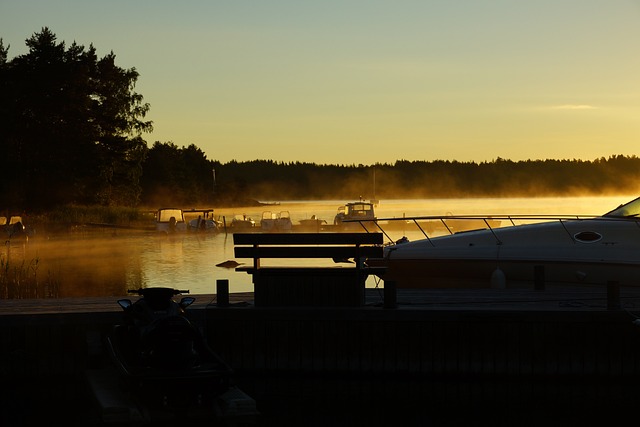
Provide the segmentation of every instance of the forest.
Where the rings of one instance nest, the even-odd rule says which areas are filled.
[[[114,52],[98,59],[95,48],[58,42],[54,33],[46,27],[26,40],[28,53],[9,59],[9,50],[0,37],[0,149],[3,153],[0,171],[0,210],[41,211],[67,205],[125,206],[155,208],[161,206],[228,206],[264,201],[376,198],[380,199],[413,198],[592,195],[637,193],[640,171],[640,158],[619,154],[592,160],[568,159],[544,159],[517,161],[499,158],[487,162],[429,161],[397,160],[391,163],[369,165],[357,164],[334,165],[266,160],[220,162],[207,157],[196,145],[179,146],[172,141],[155,141],[150,146],[144,136],[153,132],[153,123],[145,119],[151,107],[135,89],[139,75],[135,68],[124,69],[117,66]]]

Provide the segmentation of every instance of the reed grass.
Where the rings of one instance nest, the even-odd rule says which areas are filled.
[[[58,296],[59,292],[59,283],[49,271],[43,281],[39,276],[38,273],[40,263],[38,257],[29,261],[21,260],[16,263],[11,262],[6,254],[0,254],[0,299],[50,298],[54,298]]]
[[[74,227],[89,224],[99,224],[129,227],[152,227],[155,218],[152,212],[129,207],[66,205],[41,214],[31,214],[26,217],[25,225],[34,231],[16,244],[28,245],[31,237],[45,236],[50,233],[63,233],[78,230]],[[9,238],[5,242],[5,249],[0,254],[0,299],[41,298],[54,298],[59,296],[60,283],[58,278],[50,271],[42,272],[40,260],[37,256],[31,259],[22,255],[11,254],[15,248],[13,239]]]
[[[127,227],[148,229],[153,228],[155,219],[154,212],[131,207],[109,206],[102,206],[64,205],[43,213],[28,215],[25,221],[25,225],[38,233],[46,232],[57,233],[64,233],[72,230],[77,231],[75,227],[87,225],[102,225],[118,227]]]
[[[47,222],[52,222],[77,223],[81,224],[86,223],[100,223],[120,225],[127,225],[149,221],[149,214],[136,208],[117,206],[96,206],[66,205],[57,208],[49,212],[45,216]]]

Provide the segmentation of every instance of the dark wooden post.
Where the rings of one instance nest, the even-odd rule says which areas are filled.
[[[544,290],[545,288],[545,269],[543,265],[538,265],[534,266],[534,289],[537,290]]]
[[[229,307],[229,279],[218,279],[216,283],[216,291],[217,307]]]
[[[620,300],[619,283],[616,281],[607,281],[607,310],[617,310],[621,308]]]
[[[384,300],[383,307],[386,309],[393,309],[397,307],[396,285],[395,281],[384,281]]]

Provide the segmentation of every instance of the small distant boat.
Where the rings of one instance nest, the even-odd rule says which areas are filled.
[[[160,208],[156,213],[156,231],[170,234],[178,232],[215,232],[219,231],[219,223],[213,219],[212,213],[213,209],[197,209],[183,210],[179,208]],[[184,219],[187,217],[192,217],[191,219]]]
[[[0,227],[6,234],[9,239],[23,238],[27,238],[33,234],[33,230],[30,229],[25,226],[22,217],[14,215],[8,218],[4,216],[0,216]]]
[[[262,213],[262,218],[260,223],[262,231],[290,231],[292,228],[292,222],[290,216],[289,211],[282,211],[276,214],[270,211],[266,211]]]
[[[299,220],[300,228],[311,231],[320,231],[323,227],[323,226],[327,225],[327,221],[322,219],[318,219],[315,214],[308,218]]]
[[[191,232],[216,232],[220,231],[221,224],[213,218],[213,209],[192,209],[183,211],[185,218],[196,215],[198,217],[187,220],[187,230]]]
[[[156,213],[156,231],[166,233],[187,232],[187,226],[182,209],[178,208],[159,208]]]
[[[249,217],[244,214],[236,214],[233,218],[230,227],[236,230],[242,230],[253,229],[256,225],[255,220]]]
[[[361,229],[369,223],[375,226],[376,218],[374,208],[374,203],[370,202],[361,201],[357,202],[347,203],[344,205],[340,206],[334,220],[334,225],[344,229]]]

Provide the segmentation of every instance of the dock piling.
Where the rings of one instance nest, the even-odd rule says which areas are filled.
[[[619,283],[616,281],[607,281],[607,310],[619,310],[621,307],[620,300],[620,296]]]
[[[229,307],[229,279],[218,279],[216,282],[216,287],[217,307]]]
[[[384,309],[393,309],[397,308],[397,304],[396,285],[395,281],[384,281],[384,303],[383,305]]]
[[[545,270],[544,265],[537,265],[535,266],[534,267],[534,288],[536,291],[545,289]]]

